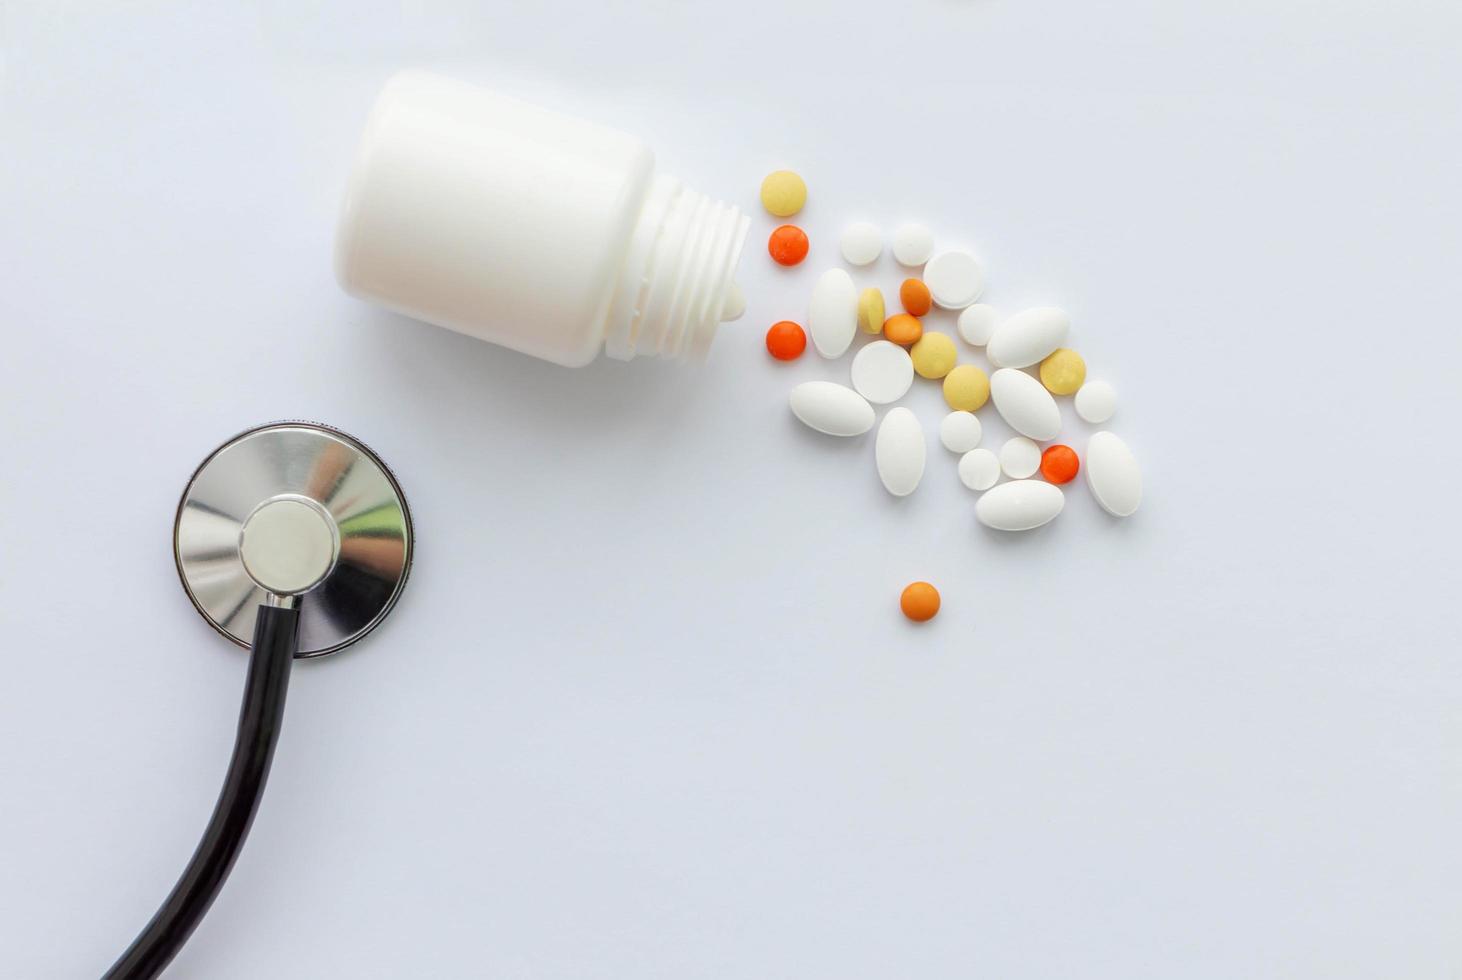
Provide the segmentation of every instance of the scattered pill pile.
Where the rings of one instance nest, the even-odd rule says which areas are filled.
[[[1072,322],[1064,310],[1051,306],[1030,308],[1006,317],[979,301],[986,287],[983,265],[973,254],[957,247],[936,251],[934,235],[922,224],[906,224],[894,232],[889,243],[896,262],[917,274],[904,279],[897,292],[898,310],[891,310],[875,285],[860,289],[847,269],[834,267],[822,272],[813,285],[806,323],[814,348],[826,360],[844,356],[860,333],[869,339],[852,357],[848,386],[822,380],[795,385],[789,399],[793,414],[812,429],[838,438],[862,435],[874,428],[877,406],[887,406],[874,440],[874,460],[881,483],[895,497],[909,496],[921,482],[927,461],[924,428],[912,410],[896,405],[913,386],[915,376],[940,383],[949,411],[938,424],[939,443],[958,458],[956,472],[963,485],[981,494],[974,509],[979,522],[1003,531],[1031,530],[1051,522],[1065,507],[1064,487],[1083,472],[1092,496],[1107,513],[1123,519],[1137,511],[1142,493],[1140,470],[1128,445],[1108,430],[1088,438],[1084,460],[1072,446],[1057,441],[1064,425],[1057,398],[1071,398],[1075,414],[1092,425],[1105,424],[1116,412],[1116,392],[1108,382],[1089,378],[1084,357],[1067,346]],[[781,170],[765,177],[760,196],[766,211],[783,220],[797,214],[806,202],[808,188],[799,174]],[[884,237],[877,225],[861,220],[846,226],[837,246],[845,263],[858,269],[872,265],[883,253]],[[783,224],[772,231],[767,250],[776,262],[790,267],[803,261],[811,250],[807,235],[797,225]],[[767,332],[767,349],[778,360],[796,360],[806,347],[806,338],[796,322],[780,321]],[[910,619],[923,622],[936,614],[941,600],[933,585],[917,581],[903,591],[900,608]],[[976,413],[988,403],[1016,434],[994,452],[981,446],[985,429]],[[991,372],[974,363],[961,363],[961,349],[950,332],[929,328],[926,319],[950,314],[956,335],[969,347],[982,348]]]

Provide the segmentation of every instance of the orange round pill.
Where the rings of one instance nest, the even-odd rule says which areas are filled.
[[[768,252],[777,263],[786,266],[794,266],[804,260],[809,250],[809,241],[805,231],[794,225],[782,225],[773,230],[768,242]]]
[[[795,322],[783,320],[773,324],[768,330],[766,336],[766,346],[770,354],[779,360],[788,361],[798,358],[806,349],[807,339],[803,328]]]
[[[1049,447],[1042,453],[1040,468],[1042,474],[1051,484],[1063,484],[1069,482],[1077,475],[1079,468],[1079,459],[1075,451],[1066,445],[1057,444]]]
[[[934,617],[939,611],[941,602],[939,592],[932,584],[922,581],[916,581],[905,587],[900,598],[901,610],[906,617],[917,622],[924,622]]]
[[[910,278],[903,281],[899,290],[900,301],[906,312],[916,317],[920,317],[929,313],[932,303],[930,291],[927,286],[921,279]]]
[[[919,341],[923,334],[922,323],[914,316],[906,313],[893,315],[885,321],[883,331],[886,339],[896,344],[907,346]]]

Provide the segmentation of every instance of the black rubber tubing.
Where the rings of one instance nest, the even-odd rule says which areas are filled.
[[[104,976],[103,980],[149,980],[159,975],[181,949],[208,910],[228,876],[253,822],[266,782],[281,727],[290,670],[298,642],[298,609],[265,605],[258,610],[236,740],[224,784],[207,827],[187,867],[154,917]]]

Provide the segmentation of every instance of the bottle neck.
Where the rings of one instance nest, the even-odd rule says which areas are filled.
[[[604,351],[611,357],[627,361],[637,356],[703,359],[722,319],[734,314],[734,275],[750,222],[737,208],[691,190],[673,177],[655,176],[631,236],[626,259],[607,313]]]

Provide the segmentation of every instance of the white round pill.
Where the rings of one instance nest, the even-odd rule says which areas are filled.
[[[854,356],[851,367],[851,380],[853,388],[870,402],[877,404],[892,403],[903,397],[911,386],[914,373],[912,360],[905,348],[886,340],[877,340],[865,346]]]
[[[1083,420],[1095,424],[1103,423],[1112,417],[1116,408],[1116,392],[1110,384],[1104,381],[1096,380],[1086,382],[1077,392],[1074,398],[1074,406],[1077,413]]]
[[[951,250],[939,254],[930,259],[924,269],[922,278],[936,304],[947,309],[962,309],[977,301],[984,287],[984,273],[981,265],[973,255],[963,250]]]
[[[987,449],[977,448],[964,454],[958,464],[958,472],[961,482],[970,489],[978,491],[987,490],[995,485],[1000,476],[1000,465],[996,455]]]
[[[940,439],[945,448],[952,452],[962,454],[975,449],[981,441],[983,433],[981,422],[976,415],[967,411],[954,411],[945,416],[940,425],[939,432]]]
[[[999,320],[999,314],[994,308],[986,304],[974,304],[963,310],[957,320],[957,329],[962,339],[974,346],[985,346],[993,336]]]
[[[1041,450],[1034,441],[1022,436],[1016,436],[1006,441],[1002,446],[999,453],[1000,468],[1012,479],[1020,480],[1033,476],[1039,468],[1041,460]]]
[[[900,227],[895,231],[892,242],[892,247],[895,258],[901,265],[912,267],[923,265],[928,261],[933,251],[933,237],[928,228],[920,224],[910,223]]]
[[[843,232],[840,241],[840,248],[845,261],[855,266],[863,266],[873,263],[882,252],[882,242],[880,230],[876,225],[868,222],[858,222],[848,226]]]

